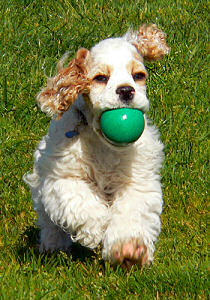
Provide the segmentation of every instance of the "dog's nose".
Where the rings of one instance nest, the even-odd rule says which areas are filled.
[[[134,96],[135,92],[135,89],[133,87],[129,86],[121,86],[116,89],[116,94],[119,94],[119,97],[121,101],[127,104],[129,104],[132,100]]]

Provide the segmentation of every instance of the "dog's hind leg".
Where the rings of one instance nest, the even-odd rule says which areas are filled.
[[[43,211],[38,213],[39,214],[37,222],[40,229],[40,239],[39,244],[40,242],[39,251],[42,252],[48,251],[52,252],[56,250],[61,250],[66,252],[71,250],[70,249],[72,244],[72,241],[70,235],[65,232],[57,225],[52,222],[47,214]]]

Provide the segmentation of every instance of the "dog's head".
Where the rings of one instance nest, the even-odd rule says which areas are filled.
[[[146,84],[147,72],[144,65],[144,59],[149,60],[158,60],[167,53],[169,49],[165,41],[165,34],[156,27],[157,26],[153,24],[148,26],[142,25],[138,31],[134,32],[130,30],[121,38],[112,38],[101,41],[89,51],[83,48],[78,51],[75,58],[70,62],[66,68],[62,67],[63,59],[58,65],[58,73],[55,77],[48,79],[47,86],[38,95],[37,100],[42,110],[55,118],[59,118],[71,105],[76,99],[79,94],[83,94],[84,98],[93,114],[93,126],[97,126],[98,120],[102,112],[108,109],[124,107],[138,108],[145,112],[148,110],[149,104],[146,94]]]

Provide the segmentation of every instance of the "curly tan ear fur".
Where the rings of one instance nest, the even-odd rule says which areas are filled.
[[[160,59],[166,54],[169,52],[169,48],[166,43],[166,37],[165,33],[158,29],[157,25],[153,24],[147,25],[143,24],[139,29],[139,30],[134,32],[130,30],[125,34],[124,38],[128,41],[135,45],[135,46],[140,54],[147,60],[151,61],[152,60],[156,60]]]
[[[89,81],[87,78],[87,66],[89,58],[89,51],[83,48],[77,51],[76,58],[69,62],[68,66],[64,69],[63,66],[64,61],[66,58],[66,54],[57,65],[58,73],[56,76],[47,80],[47,86],[39,93],[37,97],[37,101],[42,111],[46,112],[49,115],[54,118],[59,118],[69,107],[76,99],[79,93],[87,93],[89,88]]]

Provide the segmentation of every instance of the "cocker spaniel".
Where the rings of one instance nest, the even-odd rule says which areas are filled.
[[[27,173],[24,177],[25,182],[30,186],[35,210],[38,215],[38,225],[40,229],[40,251],[68,250],[75,241],[86,247],[93,249],[100,244],[103,258],[114,264],[121,264],[129,268],[134,264],[141,266],[152,261],[155,248],[154,244],[160,232],[160,216],[162,209],[162,195],[160,177],[160,172],[163,156],[163,146],[159,139],[158,130],[153,126],[148,124],[146,114],[149,108],[149,102],[146,95],[146,84],[147,72],[144,65],[144,59],[149,61],[161,59],[169,50],[165,38],[165,34],[153,24],[148,26],[143,25],[136,31],[129,30],[124,36],[117,38],[111,38],[101,41],[90,50],[83,48],[78,50],[74,59],[65,67],[62,66],[67,59],[66,55],[58,64],[58,72],[55,77],[48,79],[47,86],[36,96],[40,109],[52,117],[48,134],[42,139],[34,155],[35,161],[32,173]],[[124,144],[118,144],[110,141],[104,135],[101,129],[101,117],[104,112],[122,108],[137,109],[143,113],[144,123],[144,131],[136,141]]]

